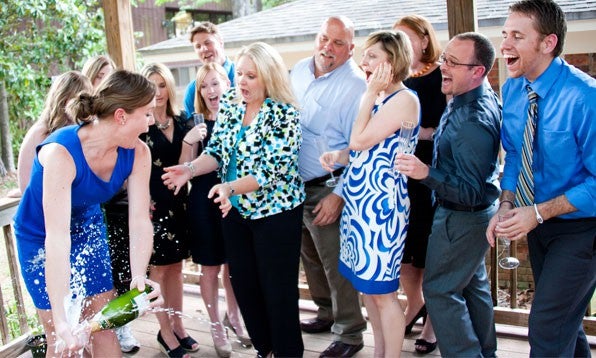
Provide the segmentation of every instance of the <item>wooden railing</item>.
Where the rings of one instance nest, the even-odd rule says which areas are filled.
[[[20,274],[18,270],[18,261],[14,236],[13,233],[11,223],[19,203],[19,199],[5,198],[0,198],[0,225],[2,227],[6,252],[6,260],[10,274],[12,286],[12,297],[4,297],[0,288],[0,337],[2,341],[2,346],[0,346],[0,357],[15,357],[23,353],[26,349],[26,340],[29,336],[30,330],[27,324],[27,314],[24,303],[25,302],[21,285]],[[17,337],[11,338],[8,324],[6,308],[8,302],[16,302],[16,307],[18,319],[19,332]]]

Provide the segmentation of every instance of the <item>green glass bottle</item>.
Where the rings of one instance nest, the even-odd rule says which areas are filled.
[[[141,292],[136,287],[109,302],[90,320],[91,332],[95,332],[101,330],[116,328],[124,325],[141,315],[149,308],[149,301],[146,296],[154,290],[151,286],[145,284],[145,290]]]

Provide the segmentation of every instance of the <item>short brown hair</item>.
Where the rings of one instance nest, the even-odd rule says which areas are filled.
[[[219,31],[216,25],[208,21],[205,21],[196,26],[190,31],[190,35],[189,39],[191,43],[193,42],[193,38],[196,34],[203,33],[211,34],[215,36],[220,40],[221,40],[221,35],[220,37]]]
[[[377,31],[369,35],[364,44],[364,49],[367,49],[377,43],[380,43],[383,51],[387,53],[389,62],[391,65],[393,75],[392,82],[396,83],[402,81],[409,76],[412,59],[412,49],[410,41],[407,35],[402,31]]]
[[[510,13],[518,12],[525,15],[533,19],[535,29],[544,37],[553,34],[557,36],[557,43],[553,51],[554,57],[558,57],[562,53],[564,45],[567,27],[565,15],[560,6],[553,1],[549,0],[523,0],[510,5],[509,9]]]

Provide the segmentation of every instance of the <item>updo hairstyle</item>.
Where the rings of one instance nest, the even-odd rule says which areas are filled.
[[[67,107],[67,113],[71,118],[75,118],[78,123],[92,122],[96,117],[101,120],[111,115],[119,108],[124,109],[126,113],[130,114],[136,109],[145,106],[153,100],[156,94],[156,89],[155,84],[142,75],[125,70],[118,70],[111,73],[96,89],[93,94],[86,92],[81,93],[72,100]]]

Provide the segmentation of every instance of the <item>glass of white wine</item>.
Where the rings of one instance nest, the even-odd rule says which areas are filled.
[[[413,121],[404,121],[399,131],[398,137],[397,139],[398,143],[398,147],[396,151],[396,156],[401,153],[410,154],[414,154],[415,145],[415,141],[412,140],[417,123]],[[399,174],[399,171],[395,167],[395,157],[393,163],[394,174]]]
[[[517,258],[510,255],[510,247],[511,241],[506,237],[498,237],[499,242],[503,245],[503,250],[501,254],[502,256],[498,263],[501,268],[509,270],[517,268],[520,264],[520,262]],[[501,222],[511,218],[511,214],[499,214],[498,217],[499,222]]]
[[[202,123],[205,123],[204,115],[201,113],[193,113],[193,119],[195,126],[196,126]],[[201,148],[203,148],[203,141],[201,138],[200,142],[201,144]]]

